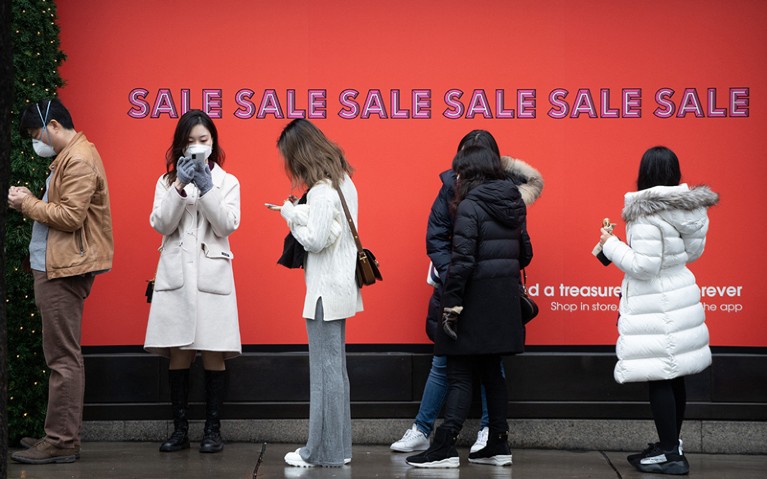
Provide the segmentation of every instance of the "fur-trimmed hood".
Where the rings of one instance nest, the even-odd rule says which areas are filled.
[[[544,183],[540,172],[522,160],[507,156],[501,156],[501,163],[505,170],[510,176],[514,175],[526,181],[518,186],[519,191],[526,206],[532,205],[540,196],[544,187]]]
[[[720,197],[706,185],[690,187],[686,184],[681,184],[677,186],[659,186],[636,192],[626,193],[625,198],[625,204],[622,215],[625,222],[632,222],[644,216],[657,215],[662,217],[681,231],[685,230],[687,226],[692,226],[690,213],[701,208],[707,208],[717,204]]]

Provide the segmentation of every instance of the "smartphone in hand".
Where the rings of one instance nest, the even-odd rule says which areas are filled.
[[[592,253],[604,266],[608,266],[611,262],[611,260],[607,258],[602,250],[602,246],[599,242],[592,251]],[[610,222],[609,218],[604,218],[602,224],[602,228],[603,228],[611,233],[616,225],[616,224]]]
[[[205,163],[205,154],[204,152],[201,152],[197,153],[191,153],[191,159],[195,162],[204,165]]]

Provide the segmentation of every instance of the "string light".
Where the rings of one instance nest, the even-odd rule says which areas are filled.
[[[17,351],[9,351],[15,380],[8,392],[9,404],[8,414],[9,428],[20,435],[29,434],[42,427],[42,416],[37,412],[44,409],[44,395],[40,393],[47,385],[47,369],[41,369],[40,333],[37,329],[37,314],[31,291],[32,283],[28,274],[20,272],[21,256],[25,253],[32,221],[17,214],[11,214],[8,219],[7,252],[8,262],[7,270],[11,278],[7,283],[8,294],[5,299],[8,310],[9,330],[9,344],[18,345]],[[64,83],[57,70],[64,56],[60,49],[59,29],[56,25],[56,2],[45,0],[28,0],[24,2],[12,2],[11,31],[16,32],[14,58],[17,73],[16,82],[18,95],[10,111],[15,119],[21,112],[20,107],[31,104],[42,97],[56,96],[56,88]],[[26,141],[23,148],[19,147],[20,137],[13,132],[11,138],[15,147],[11,153],[11,167],[17,179],[11,184],[24,185],[33,190],[40,184],[37,175],[42,173],[40,159],[34,155]],[[29,322],[32,317],[35,325],[25,330]],[[15,392],[20,394],[17,402]]]

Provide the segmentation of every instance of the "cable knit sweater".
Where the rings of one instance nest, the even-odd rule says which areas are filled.
[[[301,243],[307,252],[304,268],[305,272],[306,292],[303,310],[303,318],[314,319],[317,300],[322,297],[324,320],[336,320],[351,317],[363,309],[361,294],[355,280],[357,249],[352,235],[345,218],[338,193],[327,180],[315,184],[308,192],[305,211],[288,201],[282,206],[281,213],[296,240]],[[356,187],[347,174],[340,186],[356,226],[357,224],[358,200]],[[339,235],[338,225],[344,225]]]

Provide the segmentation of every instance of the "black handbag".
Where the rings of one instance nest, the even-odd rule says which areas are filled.
[[[372,252],[368,249],[363,248],[355,225],[352,218],[343,194],[339,188],[337,189],[347,221],[356,244],[358,254],[357,255],[355,276],[358,287],[374,284],[377,281],[382,281],[382,276],[380,272],[379,264]]]
[[[284,241],[283,252],[277,263],[288,268],[303,268],[306,255],[306,250],[289,231]],[[307,192],[299,200],[296,204],[305,204],[307,200]]]
[[[520,296],[521,318],[523,325],[528,323],[538,315],[539,311],[538,306],[533,299],[528,296],[526,285],[526,273],[524,269],[522,270],[523,282],[520,286]]]

